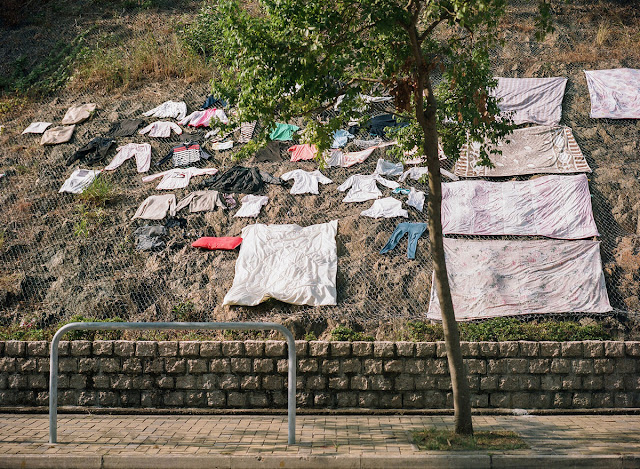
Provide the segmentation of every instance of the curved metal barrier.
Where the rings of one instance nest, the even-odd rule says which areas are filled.
[[[173,330],[277,330],[285,336],[288,346],[288,444],[295,444],[296,385],[296,358],[295,341],[291,332],[282,325],[274,323],[248,322],[243,323],[215,322],[125,322],[115,323],[93,322],[77,322],[65,325],[57,331],[52,340],[50,351],[49,419],[49,443],[57,443],[57,408],[58,386],[58,347],[61,337],[67,332],[74,330],[164,330],[168,329]]]

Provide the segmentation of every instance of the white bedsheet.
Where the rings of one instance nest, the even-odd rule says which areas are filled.
[[[500,99],[498,106],[503,113],[511,112],[511,118],[514,124],[532,123],[544,125],[557,125],[561,119],[562,109],[562,104],[567,78],[562,77],[544,78],[504,78],[500,77],[496,88],[492,91],[493,95]]]
[[[297,225],[272,225],[256,224],[245,227],[241,235],[243,240],[236,264],[234,282],[223,301],[223,305],[239,305],[254,306],[270,298],[293,304],[314,306],[335,305],[337,300],[336,285],[337,263],[337,250],[335,238],[337,233],[338,220],[327,223],[301,227]]]
[[[640,118],[640,69],[622,68],[618,69],[612,69],[585,71],[586,78],[590,96],[591,105],[590,118],[609,118],[618,119],[631,118],[636,119]]]
[[[535,235],[561,239],[582,239],[599,235],[593,216],[587,177],[583,174],[562,176],[553,175],[522,181],[493,182],[481,180],[468,180],[442,184],[442,221],[444,234],[486,235]]]
[[[445,255],[455,315],[458,320],[537,313],[555,313],[572,312],[601,313],[611,311],[601,264],[599,242],[589,240],[571,241],[549,240],[526,240],[520,241],[498,240],[473,240],[444,238]],[[441,319],[441,309],[433,283],[428,314],[430,318]]]

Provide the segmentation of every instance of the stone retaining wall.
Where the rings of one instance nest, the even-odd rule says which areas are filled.
[[[59,382],[59,405],[160,408],[181,407],[238,408],[286,408],[287,374],[286,343],[278,341],[166,342],[140,341],[73,341],[60,343]],[[480,408],[589,408],[640,407],[640,342],[585,342],[545,342],[463,343],[463,351],[468,369],[473,405]],[[370,408],[436,409],[452,407],[450,381],[444,343],[297,341],[298,359],[297,406],[308,408]],[[45,342],[0,341],[0,406],[48,405],[49,344]]]

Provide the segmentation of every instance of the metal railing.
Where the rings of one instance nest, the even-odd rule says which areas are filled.
[[[115,323],[93,322],[78,322],[68,324],[59,329],[54,336],[51,343],[50,362],[49,413],[49,440],[50,444],[57,443],[57,415],[58,381],[58,347],[61,337],[67,332],[74,330],[212,330],[275,330],[281,332],[286,338],[288,346],[288,444],[295,444],[296,385],[296,358],[295,341],[291,332],[283,326],[275,323],[247,322],[243,323],[215,322],[127,322]]]

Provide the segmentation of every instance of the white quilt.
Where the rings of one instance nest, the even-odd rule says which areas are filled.
[[[640,69],[621,68],[615,69],[585,71],[591,102],[590,118],[607,118],[620,119],[631,118],[636,119],[640,118]]]
[[[444,234],[484,235],[523,235],[542,236],[561,239],[582,239],[599,235],[593,216],[587,177],[583,174],[562,176],[553,175],[522,181],[493,182],[481,180],[468,180],[442,184],[442,222]]]
[[[559,313],[570,312],[601,313],[611,311],[601,264],[599,242],[587,240],[576,241],[538,240],[511,241],[505,240],[473,240],[444,238],[444,246],[448,275],[456,318],[461,320],[538,313]],[[428,314],[430,318],[441,319],[441,309],[433,283]]]
[[[256,224],[245,227],[241,235],[243,240],[236,264],[234,282],[223,301],[223,305],[237,305],[254,306],[270,298],[297,305],[323,306],[336,304],[337,247],[335,239],[337,232],[338,220],[327,223],[301,227],[297,225],[272,225]]]

